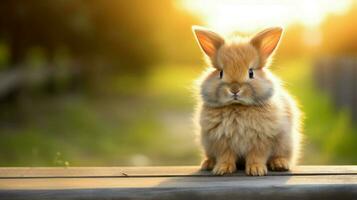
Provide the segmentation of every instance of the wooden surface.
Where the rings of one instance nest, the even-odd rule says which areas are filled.
[[[79,167],[57,168],[0,168],[0,199],[223,199],[227,200],[234,199],[260,199],[264,198],[275,199],[297,198],[302,199],[357,199],[357,166],[300,166],[295,168],[290,172],[271,172],[265,177],[248,177],[241,171],[232,175],[222,176],[213,176],[208,172],[200,172],[197,167]]]

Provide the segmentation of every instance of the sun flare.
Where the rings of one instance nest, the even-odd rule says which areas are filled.
[[[314,27],[320,24],[324,18],[330,14],[337,14],[346,12],[353,0],[316,0],[312,1],[306,0],[299,0],[295,1],[289,0],[270,0],[260,1],[254,0],[250,1],[244,0],[194,0],[180,0],[179,5],[200,17],[206,25],[222,32],[229,32],[233,30],[251,31],[268,26],[287,26],[293,23],[300,23],[309,27]]]

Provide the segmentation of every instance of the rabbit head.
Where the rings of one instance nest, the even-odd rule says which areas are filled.
[[[194,26],[193,31],[197,41],[201,49],[206,56],[209,63],[213,68],[210,69],[205,73],[200,81],[200,93],[204,103],[214,107],[224,106],[232,104],[253,105],[261,105],[272,97],[275,93],[277,81],[267,68],[270,59],[280,40],[282,33],[282,28],[278,27],[270,28],[262,31],[249,38],[241,38],[237,37],[231,38],[225,38],[214,32],[205,28]]]

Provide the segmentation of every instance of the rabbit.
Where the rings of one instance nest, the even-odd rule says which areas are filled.
[[[269,170],[278,171],[287,171],[295,164],[299,156],[301,139],[301,112],[296,102],[283,87],[280,80],[271,73],[268,68],[272,57],[280,41],[283,31],[279,26],[266,29],[250,37],[224,37],[213,31],[203,27],[193,26],[192,29],[197,42],[210,66],[207,69],[197,81],[198,95],[198,100],[195,119],[198,129],[200,141],[203,147],[205,157],[201,165],[201,170],[212,170],[212,174],[219,175],[234,173],[240,165],[245,166],[245,174],[253,176],[265,176]]]

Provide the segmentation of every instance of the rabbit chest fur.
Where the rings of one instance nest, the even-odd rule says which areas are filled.
[[[201,139],[203,145],[206,149],[212,151],[207,153],[213,156],[217,156],[220,152],[221,147],[223,152],[226,147],[232,149],[238,157],[244,158],[248,152],[254,148],[260,148],[270,152],[269,154],[273,154],[275,142],[284,139],[287,145],[293,144],[290,137],[292,129],[292,119],[290,115],[289,108],[279,105],[278,102],[270,102],[272,103],[260,107],[256,107],[237,105],[233,105],[217,108],[203,106],[200,115]]]

